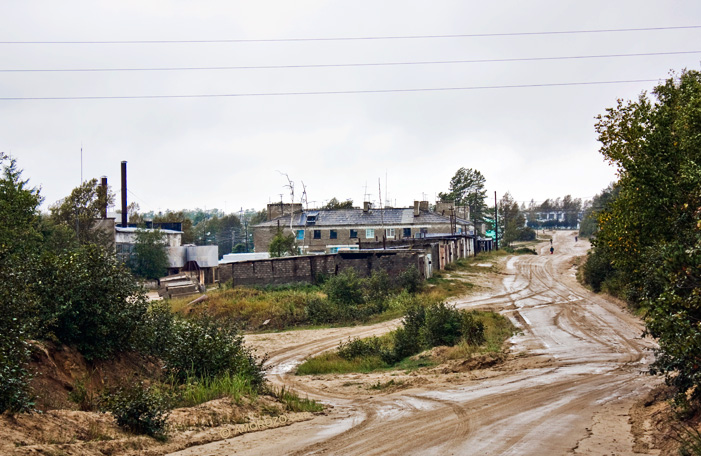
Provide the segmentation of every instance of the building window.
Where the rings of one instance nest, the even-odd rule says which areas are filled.
[[[313,239],[321,239],[321,230],[314,230],[313,237]]]
[[[368,239],[374,239],[375,237],[375,230],[373,229],[366,229],[366,233],[365,238]]]
[[[330,230],[330,239],[337,239],[337,230]]]
[[[358,238],[358,231],[351,228],[349,237],[352,239],[354,239]]]
[[[304,238],[304,234],[305,234],[304,230],[297,230],[296,233],[296,239],[299,240],[303,240]]]
[[[389,238],[394,238],[395,236],[395,229],[393,228],[387,228],[386,231],[386,237]]]
[[[403,237],[406,238],[410,238],[411,236],[411,228],[403,228]]]

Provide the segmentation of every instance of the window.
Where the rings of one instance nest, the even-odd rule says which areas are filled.
[[[313,239],[321,239],[321,230],[314,230],[313,235]]]
[[[330,239],[337,239],[337,230],[330,230]]]
[[[304,237],[305,233],[304,230],[297,230],[296,233],[296,239],[299,240],[303,240],[305,236]]]
[[[395,229],[393,228],[387,228],[386,231],[386,237],[389,238],[394,238],[395,236]]]
[[[366,233],[365,238],[368,239],[373,239],[375,238],[375,234],[374,229],[366,229]]]
[[[349,237],[352,239],[354,239],[358,238],[358,231],[351,228]]]
[[[410,238],[411,236],[411,228],[403,228],[403,237],[406,238]]]

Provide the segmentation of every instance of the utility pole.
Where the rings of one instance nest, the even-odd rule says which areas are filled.
[[[495,239],[495,249],[499,251],[498,234],[498,224],[497,197],[497,193],[495,190],[494,195],[495,206],[494,211],[494,217]]]

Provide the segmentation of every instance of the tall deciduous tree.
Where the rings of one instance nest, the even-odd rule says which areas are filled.
[[[596,248],[591,258],[605,258],[604,264],[608,269],[605,280],[618,286],[611,286],[631,302],[649,307],[647,322],[648,332],[658,338],[661,350],[653,371],[667,373],[669,382],[679,387],[679,398],[684,400],[689,389],[697,400],[701,395],[701,292],[700,254],[701,250],[701,72],[685,71],[654,88],[653,99],[644,93],[634,102],[619,101],[616,107],[608,109],[605,115],[599,116],[596,126],[603,156],[617,168],[620,179],[616,187],[620,193],[600,214],[598,231],[594,244]]]
[[[483,219],[487,206],[485,201],[486,195],[485,183],[486,181],[483,175],[477,170],[461,167],[450,180],[448,193],[439,192],[439,197],[445,201],[454,201],[456,205],[465,206],[469,206],[472,218],[478,221]]]
[[[140,229],[136,231],[134,249],[128,264],[136,276],[148,279],[157,279],[165,275],[168,265],[168,258],[166,250],[166,242],[164,238],[164,234],[159,230]]]
[[[73,190],[70,195],[50,207],[51,217],[54,223],[61,225],[72,230],[78,243],[82,245],[91,243],[109,247],[114,241],[114,233],[108,233],[94,228],[98,219],[102,217],[103,207],[113,204],[114,194],[100,185],[97,179],[92,179],[84,182]]]
[[[29,186],[27,180],[23,180],[15,160],[0,152],[0,163],[2,167],[2,174],[0,178],[0,285],[0,377],[0,412],[20,412],[29,409],[32,405],[27,385],[29,375],[26,369],[29,353],[26,339],[30,337],[36,310],[36,299],[32,291],[36,276],[35,259],[40,247],[41,235],[38,229],[39,219],[37,209],[41,201],[38,190]]]

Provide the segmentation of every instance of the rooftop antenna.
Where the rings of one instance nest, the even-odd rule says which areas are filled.
[[[367,190],[367,181],[365,182],[364,193],[364,202],[369,202],[370,200],[370,195]]]
[[[384,218],[382,202],[381,181],[380,177],[379,179],[378,177],[379,200],[381,217],[381,223],[383,231],[384,231]]]
[[[303,181],[301,181],[302,187],[303,187],[303,191],[301,199],[301,203],[303,203],[306,211],[307,210],[308,212],[308,200],[307,196],[306,187]]]

